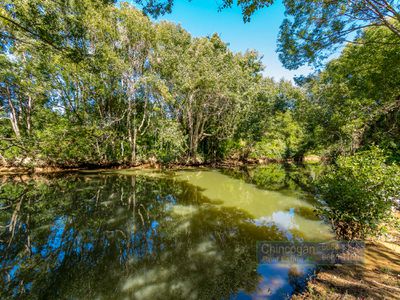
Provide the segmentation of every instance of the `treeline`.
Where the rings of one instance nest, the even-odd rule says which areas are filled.
[[[400,43],[398,37],[386,26],[368,28],[343,50],[340,57],[331,61],[319,72],[297,80],[298,88],[287,82],[276,82],[262,76],[263,66],[257,52],[235,53],[215,34],[209,37],[195,38],[178,25],[166,22],[153,23],[139,10],[128,4],[97,0],[71,1],[3,1],[0,13],[1,36],[0,71],[0,162],[7,165],[79,165],[138,164],[149,160],[163,162],[203,162],[227,159],[254,159],[263,158],[282,160],[289,158],[300,160],[307,154],[317,154],[331,159],[369,149],[371,145],[378,145],[392,161],[398,161],[400,156],[399,100],[400,96]]]
[[[363,239],[369,235],[387,232],[388,224],[396,224],[398,218],[392,213],[394,209],[399,208],[400,198],[400,38],[387,27],[373,27],[363,31],[361,35],[345,47],[340,56],[327,64],[323,71],[307,78],[303,78],[302,83],[307,93],[307,101],[301,109],[308,125],[305,145],[318,148],[331,158],[332,163],[326,170],[324,175],[315,182],[317,197],[322,201],[318,211],[331,222],[338,236],[347,239]]]
[[[56,165],[67,166],[123,164],[132,165],[148,161],[193,163],[221,160],[229,157],[245,159],[249,157],[264,157],[272,159],[284,159],[295,154],[302,138],[302,129],[293,112],[295,103],[304,96],[302,92],[287,82],[276,82],[262,76],[261,57],[255,52],[233,53],[217,34],[196,39],[178,25],[166,22],[154,23],[140,11],[126,3],[115,4],[100,0],[70,1],[49,1],[37,0],[29,3],[25,1],[11,1],[3,6],[1,11],[0,98],[0,159],[3,165]]]
[[[297,78],[298,88],[285,81],[277,82],[263,76],[260,56],[255,52],[233,53],[218,35],[195,39],[180,26],[165,22],[153,23],[140,11],[128,4],[104,0],[54,0],[2,0],[0,10],[0,164],[33,166],[44,165],[74,166],[93,165],[134,165],[149,161],[165,163],[195,163],[231,159],[242,160],[266,158],[276,160],[294,159],[300,161],[306,154],[316,154],[326,158],[331,163],[326,173],[315,182],[316,195],[321,201],[320,213],[331,220],[339,236],[346,238],[361,238],[382,228],[382,222],[389,221],[392,204],[400,201],[400,49],[398,7],[384,1],[378,7],[372,2],[344,4],[338,1],[285,1],[286,13],[294,18],[284,20],[278,41],[278,51],[284,65],[292,69],[307,63],[320,68],[310,76]],[[171,10],[173,1],[134,1],[144,4],[145,11],[157,15]],[[240,2],[247,20],[255,10],[266,5],[264,0]],[[348,38],[352,41],[344,47],[339,57],[321,67],[321,61]],[[223,1],[224,7],[232,6],[233,1]]]
[[[334,159],[339,155],[350,155],[362,150],[368,150],[374,145],[380,147],[392,161],[400,162],[400,39],[387,28],[383,27],[374,27],[363,31],[361,35],[354,42],[347,45],[342,52],[340,57],[329,62],[322,71],[305,78],[300,78],[299,82],[307,94],[307,101],[301,103],[300,113],[304,118],[308,128],[306,138],[308,147],[316,148]]]
[[[300,161],[306,154],[315,154],[327,158],[331,163],[312,185],[320,202],[319,213],[331,221],[338,236],[348,239],[364,238],[368,234],[381,232],[385,222],[391,222],[391,209],[400,197],[400,41],[397,33],[398,22],[389,16],[380,23],[373,22],[342,50],[341,55],[310,76],[297,78],[298,88],[285,81],[277,82],[262,76],[263,67],[257,52],[233,53],[217,35],[196,39],[179,26],[165,22],[154,23],[130,4],[96,0],[72,1],[10,0],[1,2],[0,29],[0,160],[3,165],[45,166],[134,165],[149,161],[165,163],[196,163],[231,159],[242,160],[266,158],[277,160],[293,159]],[[322,23],[331,35],[326,42],[324,31],[310,31],[307,40],[302,32],[304,13],[311,21],[319,11],[292,10],[292,14],[298,15],[293,28],[301,30],[291,33],[288,27],[282,26],[279,50],[285,66],[294,67],[307,61],[314,64],[324,57],[323,51],[340,42],[346,23]],[[305,1],[307,6],[320,5]]]

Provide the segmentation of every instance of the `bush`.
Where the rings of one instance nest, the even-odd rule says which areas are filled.
[[[86,163],[90,163],[99,161],[96,144],[94,127],[86,126],[72,125],[65,118],[60,118],[56,124],[52,123],[42,130],[35,132],[35,136],[40,152],[40,157],[47,163],[65,165],[78,165]]]
[[[328,218],[332,223],[338,237],[346,239],[355,239],[362,238],[367,234],[373,234],[377,232],[382,222],[387,221],[390,216],[391,209],[394,199],[400,198],[400,170],[399,166],[392,164],[386,164],[386,157],[381,149],[375,147],[370,150],[357,153],[349,157],[339,157],[336,166],[330,168],[329,173],[318,180],[316,185],[318,193],[322,200],[319,210],[320,214]]]

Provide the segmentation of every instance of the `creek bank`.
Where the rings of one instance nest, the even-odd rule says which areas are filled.
[[[243,160],[235,159],[228,159],[219,161],[199,162],[188,161],[184,162],[163,163],[151,160],[142,162],[136,164],[114,163],[103,164],[99,163],[65,164],[46,164],[42,163],[37,165],[26,166],[22,165],[0,165],[0,175],[21,174],[42,174],[49,173],[72,172],[87,170],[119,170],[132,168],[135,169],[178,169],[196,167],[215,167],[230,168],[255,165],[264,165],[272,163],[295,163],[295,161],[290,159],[286,160],[282,160],[263,158],[261,159],[247,159]],[[312,156],[308,157],[305,157],[303,161],[309,163],[318,163],[324,160],[320,157],[316,156]]]
[[[370,239],[365,242],[365,251],[364,262],[358,266],[346,265],[336,265],[333,267],[322,267],[317,273],[315,277],[308,282],[304,292],[291,298],[295,300],[316,299],[342,299],[346,300],[367,299],[400,299],[400,212],[394,212],[394,216],[395,220],[388,230],[384,237]]]

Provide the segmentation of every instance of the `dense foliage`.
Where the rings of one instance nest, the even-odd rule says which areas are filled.
[[[318,187],[321,199],[325,201],[320,212],[331,221],[338,235],[343,238],[359,238],[372,233],[376,233],[382,222],[387,221],[393,205],[400,197],[400,169],[398,165],[400,158],[400,71],[399,67],[400,57],[400,45],[396,36],[393,32],[385,28],[371,28],[364,31],[354,44],[348,44],[339,57],[329,62],[323,71],[304,79],[302,83],[307,92],[306,100],[298,108],[297,112],[306,118],[306,132],[303,144],[304,149],[313,149],[337,163],[320,179]]]
[[[309,146],[323,149],[323,152],[333,155],[342,154],[347,155],[368,147],[372,144],[377,144],[389,155],[392,160],[400,160],[400,134],[400,44],[396,42],[396,38],[388,29],[368,29],[358,41],[358,44],[351,44],[346,47],[340,57],[331,61],[321,73],[312,76],[304,81],[308,96],[299,111],[307,120]],[[376,45],[375,39],[385,43],[385,45]]]
[[[55,2],[38,0],[36,5],[29,5],[24,1],[13,1],[4,5],[1,12],[4,17],[1,23],[4,34],[1,41],[0,132],[0,157],[3,164],[26,165],[84,165],[135,164],[147,161],[178,162],[195,162],[222,159],[239,152],[234,146],[243,143],[252,145],[260,140],[269,145],[265,151],[257,150],[257,155],[268,156],[274,151],[274,159],[286,158],[297,144],[291,142],[291,127],[299,128],[292,115],[293,103],[301,97],[301,92],[286,82],[276,83],[269,79],[264,79],[261,74],[263,67],[257,52],[233,53],[217,35],[201,38],[194,38],[180,26],[168,22],[153,23],[137,9],[125,2],[116,6],[106,1],[95,0]],[[284,128],[279,135],[268,132],[276,126]]]
[[[368,151],[361,151],[350,157],[340,157],[337,161],[337,165],[333,166],[328,170],[328,174],[321,179],[317,184],[320,195],[324,201],[320,208],[320,213],[331,220],[338,236],[351,239],[363,237],[367,234],[374,233],[378,230],[381,223],[390,219],[390,214],[394,199],[400,198],[400,167],[394,164],[386,164],[386,158],[382,150],[378,148],[373,148]]]
[[[400,74],[399,1],[285,1],[288,19],[282,25],[278,45],[281,59],[286,67],[294,68],[307,63],[318,64],[337,46],[352,37],[339,56],[327,63],[323,69],[309,76],[297,80],[299,88],[286,81],[276,82],[262,75],[263,68],[260,55],[254,51],[235,54],[217,34],[206,37],[193,37],[180,26],[166,22],[155,23],[130,4],[103,0],[74,0],[46,1],[2,0],[0,10],[0,164],[29,166],[50,165],[68,166],[101,165],[133,165],[145,162],[180,163],[213,162],[226,159],[245,160],[301,160],[306,154],[316,154],[337,165],[319,181],[319,191],[328,208],[322,210],[338,230],[339,235],[353,238],[374,231],[390,209],[391,201],[398,198],[398,188],[400,152]],[[147,13],[157,15],[171,11],[173,0],[161,1],[138,1]],[[247,20],[256,10],[269,5],[272,1],[238,1]],[[232,6],[236,1],[224,0],[221,8]]]

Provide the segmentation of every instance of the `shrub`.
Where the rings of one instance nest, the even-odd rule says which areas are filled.
[[[60,118],[57,123],[50,123],[47,127],[40,131],[36,131],[35,136],[40,152],[40,158],[44,160],[48,163],[64,165],[77,165],[85,163],[97,162],[99,159],[96,149],[95,131],[94,127],[80,125],[72,125],[65,118]]]
[[[347,157],[339,157],[336,165],[330,168],[328,173],[318,180],[316,184],[318,193],[322,200],[319,210],[320,214],[328,218],[332,223],[338,237],[346,239],[353,239],[362,238],[367,234],[373,234],[377,232],[382,222],[387,221],[390,215],[393,199],[399,198],[400,194],[400,167],[394,164],[386,164],[386,157],[381,149],[375,147],[370,150],[357,153],[355,155]]]

